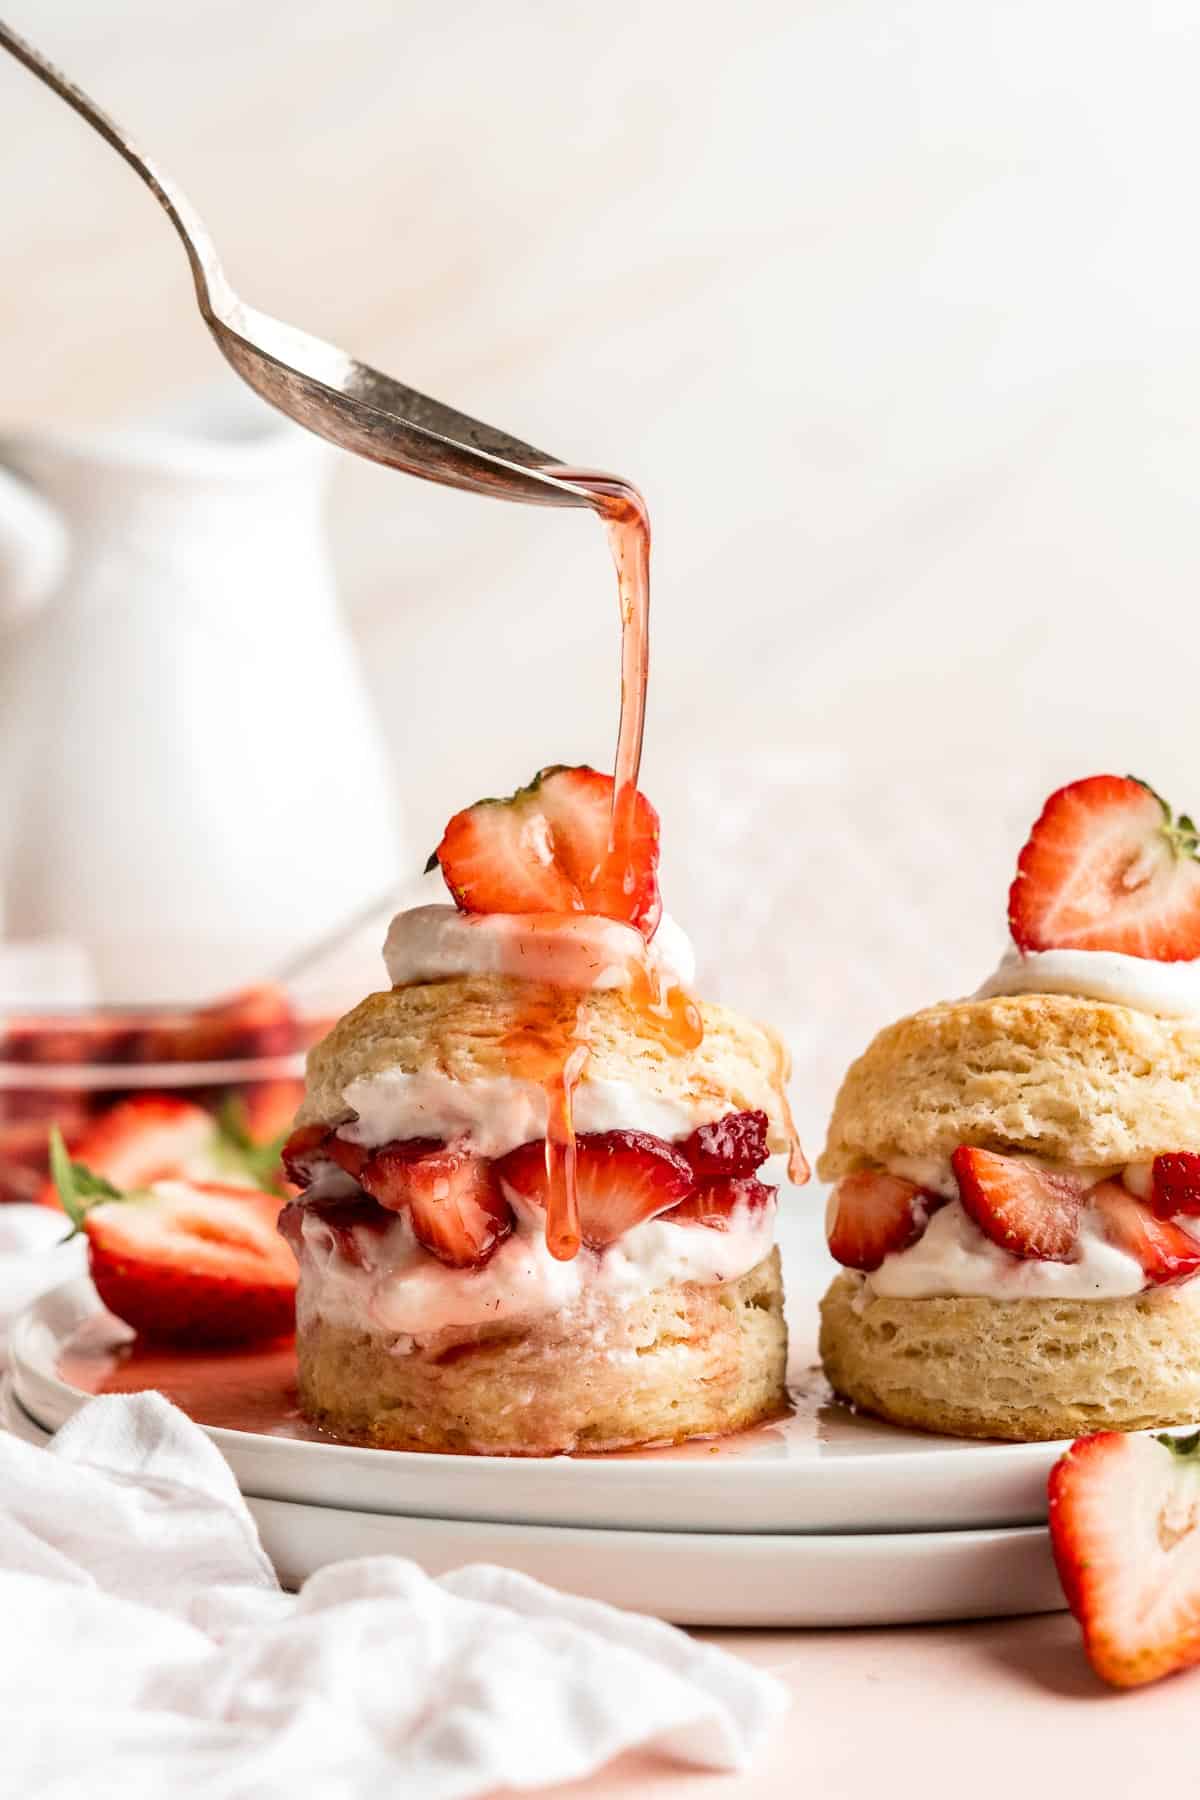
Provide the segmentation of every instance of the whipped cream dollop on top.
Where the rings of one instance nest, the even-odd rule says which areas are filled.
[[[495,976],[520,978],[577,991],[617,989],[632,985],[639,971],[647,972],[665,987],[691,988],[695,978],[695,958],[689,939],[673,919],[664,914],[648,946],[638,931],[623,922],[589,914],[464,914],[452,905],[429,904],[401,912],[392,920],[384,946],[384,960],[392,986],[470,976]]]
[[[1060,994],[1103,1001],[1164,1018],[1200,1017],[1200,961],[1163,962],[1109,951],[1058,949],[1024,952],[1011,945],[995,971],[971,997],[976,999],[1025,994]]]

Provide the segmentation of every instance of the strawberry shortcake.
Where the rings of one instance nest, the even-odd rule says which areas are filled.
[[[771,1032],[722,1007],[693,1002],[691,949],[658,900],[658,817],[640,793],[615,809],[613,779],[586,768],[551,768],[507,801],[483,801],[451,819],[434,858],[456,904],[415,907],[392,921],[384,951],[391,987],[364,1000],[310,1053],[306,1097],[284,1159],[301,1192],[281,1224],[299,1259],[298,1350],[301,1404],[307,1416],[340,1438],[435,1451],[518,1454],[611,1449],[727,1432],[780,1412],[784,1402],[785,1327],[774,1228],[776,1190],[760,1178],[769,1153],[790,1150],[793,1179],[806,1176],[785,1101],[786,1057]]]
[[[832,1385],[845,1400],[898,1423],[966,1436],[1035,1440],[1200,1418],[1200,1128],[1200,866],[1196,828],[1135,779],[1099,775],[1052,794],[1021,854],[1008,905],[1013,945],[995,974],[968,1000],[932,1006],[883,1030],[848,1072],[837,1099],[819,1172],[835,1184],[828,1215],[829,1250],[844,1267],[822,1302],[821,1356]]]

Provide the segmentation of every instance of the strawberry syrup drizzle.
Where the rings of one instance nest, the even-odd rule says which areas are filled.
[[[546,1244],[551,1255],[561,1261],[571,1261],[578,1253],[582,1243],[576,1177],[577,1152],[573,1116],[574,1092],[588,1057],[587,1043],[576,1041],[560,1070],[545,1083],[548,1104],[545,1155],[547,1182]]]
[[[648,620],[649,604],[650,521],[645,501],[637,487],[609,474],[557,467],[550,471],[585,495],[604,523],[617,573],[622,636],[621,671],[621,700],[609,848],[609,856],[623,856],[628,869],[628,846],[632,828],[643,744],[649,660]],[[631,874],[623,885],[632,885]]]
[[[583,494],[604,523],[617,573],[622,640],[620,712],[608,854],[623,861],[622,889],[631,893],[634,883],[630,852],[643,741],[649,652],[648,639],[650,530],[647,506],[640,492],[629,483],[607,474],[557,467],[552,472]],[[548,1190],[546,1241],[551,1254],[564,1262],[577,1256],[581,1244],[572,1099],[589,1055],[583,1033],[581,1008],[554,1067],[542,1077],[547,1097],[546,1163]],[[697,1045],[704,1034],[698,1009],[686,996],[666,993],[641,960],[631,968],[630,1001],[656,1034],[684,1049]]]

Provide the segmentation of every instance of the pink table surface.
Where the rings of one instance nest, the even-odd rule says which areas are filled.
[[[748,1773],[733,1776],[696,1772],[644,1755],[626,1755],[592,1778],[549,1789],[559,1800],[621,1796],[652,1800],[725,1800],[810,1795],[822,1800],[864,1800],[919,1791],[922,1800],[1040,1800],[1043,1795],[1071,1796],[1086,1787],[1087,1800],[1147,1793],[1186,1772],[1200,1694],[1200,1672],[1183,1675],[1139,1691],[1119,1694],[1096,1680],[1083,1658],[1077,1628],[1068,1614],[973,1624],[858,1631],[710,1631],[696,1635],[777,1674],[792,1692],[793,1706]]]

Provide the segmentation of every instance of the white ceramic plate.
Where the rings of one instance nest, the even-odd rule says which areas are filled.
[[[508,1567],[567,1591],[686,1625],[764,1627],[864,1626],[989,1617],[1059,1610],[1065,1607],[1044,1528],[836,1535],[720,1534],[567,1528],[408,1517],[258,1498],[248,1499],[264,1545],[285,1587],[296,1587],[323,1565],[355,1556],[395,1554],[412,1560],[433,1576],[479,1561]],[[9,1393],[0,1391],[0,1422],[31,1442],[46,1444],[50,1436],[26,1416]]]
[[[831,1402],[822,1378],[804,1365],[814,1347],[800,1338],[794,1417],[713,1443],[600,1458],[495,1459],[386,1451],[213,1426],[209,1428],[247,1495],[393,1515],[515,1524],[730,1533],[928,1531],[1031,1524],[1045,1520],[1045,1477],[1063,1446],[982,1444],[909,1432],[852,1414]],[[9,1344],[15,1389],[28,1414],[49,1430],[57,1429],[89,1397],[57,1372],[63,1351],[81,1332],[94,1343],[119,1345],[130,1333],[102,1308],[88,1280],[80,1278],[44,1296],[19,1320]],[[282,1407],[279,1431],[289,1430]]]

